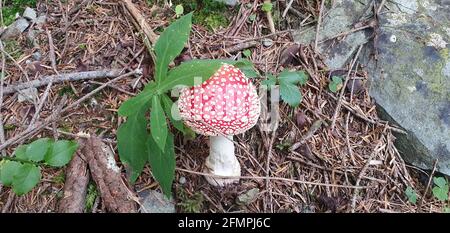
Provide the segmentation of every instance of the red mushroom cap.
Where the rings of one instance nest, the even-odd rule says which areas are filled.
[[[181,117],[188,126],[198,133],[209,136],[216,136],[221,134],[228,135],[233,135],[242,133],[253,127],[257,122],[260,112],[260,104],[256,90],[252,83],[240,70],[229,64],[223,64],[221,68],[212,76],[200,85],[189,88],[182,89],[179,99],[178,106]]]

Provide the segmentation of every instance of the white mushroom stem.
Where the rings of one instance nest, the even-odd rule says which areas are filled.
[[[235,156],[234,150],[233,135],[227,137],[220,135],[218,136],[210,136],[210,154],[206,160],[206,167],[205,172],[211,174],[221,176],[241,176],[241,171],[239,162]],[[206,180],[212,185],[217,186],[222,186],[239,181],[239,178],[220,178],[209,176],[205,176]]]

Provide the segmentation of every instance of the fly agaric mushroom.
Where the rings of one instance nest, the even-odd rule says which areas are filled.
[[[181,91],[178,103],[180,115],[184,122],[196,132],[203,135],[210,136],[210,153],[206,160],[205,167],[205,172],[211,174],[221,176],[240,176],[241,171],[239,162],[235,156],[234,149],[233,135],[242,133],[253,127],[256,123],[259,117],[260,111],[260,104],[256,89],[252,83],[240,70],[229,64],[223,64],[220,69],[207,80],[201,84],[190,88],[186,88]],[[206,176],[206,180],[211,184],[215,186],[222,186],[236,182],[240,179],[232,178],[221,178],[210,176]]]

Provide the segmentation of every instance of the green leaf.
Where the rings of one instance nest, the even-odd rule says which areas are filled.
[[[248,64],[241,60],[236,61],[230,60],[191,60],[183,63],[169,71],[166,79],[162,81],[159,87],[160,92],[163,93],[169,90],[178,85],[190,86],[194,86],[195,84],[199,84],[210,78],[221,66],[225,63],[233,65],[240,64],[238,65]],[[196,78],[199,78],[199,83],[195,83]]]
[[[249,20],[253,22],[253,20],[254,22],[256,18],[256,14],[252,14],[249,16]]]
[[[281,83],[283,82],[293,84],[298,84],[305,85],[308,79],[308,78],[307,74],[303,71],[296,72],[292,72],[287,70],[285,70],[279,74],[279,82]]]
[[[127,121],[120,126],[117,133],[117,141],[120,160],[125,164],[127,169],[130,173],[130,180],[133,184],[142,171],[147,160],[147,155],[146,142],[148,134],[147,129],[147,122],[145,116],[145,111],[141,111],[136,114],[128,117]]]
[[[156,56],[155,79],[158,84],[163,80],[167,73],[169,63],[173,61],[175,57],[179,55],[183,49],[185,44],[188,40],[191,28],[192,12],[186,15],[181,17],[164,30],[159,37],[158,41],[156,43],[154,48]]]
[[[250,57],[251,55],[251,51],[248,49],[245,50],[241,53],[246,57]]]
[[[47,153],[50,147],[53,143],[51,139],[49,138],[42,138],[37,140],[36,140],[27,146],[26,151],[26,159],[31,161],[38,162],[42,161]]]
[[[149,88],[144,89],[144,90],[134,97],[131,98],[126,101],[119,107],[118,114],[121,116],[129,116],[137,114],[137,112],[144,108],[148,108],[150,100],[155,93],[154,94],[154,90],[150,89],[155,86],[150,85],[147,85]]]
[[[444,207],[444,213],[450,213],[450,207]]]
[[[282,100],[288,104],[292,107],[296,107],[301,103],[302,99],[302,95],[297,86],[286,82],[280,82],[280,93]]]
[[[22,165],[21,163],[14,161],[6,161],[2,164],[0,164],[0,180],[2,184],[6,186],[10,186],[11,185],[13,181],[13,177],[17,172]]]
[[[413,187],[408,186],[405,191],[406,196],[408,197],[408,201],[414,204],[416,204],[417,200],[417,196],[416,192],[411,188]]]
[[[441,188],[444,188],[447,184],[447,180],[446,182],[445,178],[441,177],[434,177],[433,180],[434,184]]]
[[[332,80],[329,84],[329,90],[334,93],[335,93],[341,89],[343,85],[342,78],[338,76],[334,76],[333,75]]]
[[[438,200],[442,201],[446,201],[448,198],[448,187],[447,185],[447,189],[436,187],[435,186],[432,190],[433,194]]]
[[[73,141],[65,140],[61,140],[54,142],[52,146],[49,149],[48,153],[44,156],[45,163],[51,166],[56,167],[61,167],[65,165],[72,159],[73,155],[77,149],[79,147],[78,146],[77,142]]]
[[[176,16],[179,17],[182,15],[183,15],[184,11],[184,8],[182,4],[180,4],[176,6],[175,9]]]
[[[40,168],[34,165],[30,164],[22,164],[18,169],[15,174],[14,174],[12,183],[13,191],[18,195],[22,195],[27,193],[31,190],[37,185],[41,178],[41,175]]]
[[[162,109],[161,102],[158,96],[153,96],[152,101],[152,107],[150,115],[150,122],[151,134],[153,138],[161,150],[164,151],[168,130],[166,119],[163,108]]]
[[[273,5],[271,2],[264,2],[261,9],[265,12],[268,12],[272,11]]]
[[[147,147],[149,152],[148,157],[149,162],[151,167],[153,176],[159,183],[165,195],[169,197],[171,196],[171,189],[175,174],[175,156],[173,138],[173,136],[170,132],[167,137],[167,142],[165,146],[164,152],[160,150],[156,142],[154,141],[152,136],[149,136],[147,142]]]
[[[255,69],[253,65],[249,60],[245,59],[240,59],[242,60],[238,60],[234,65],[234,66],[242,71],[247,78],[254,78],[259,77],[259,74]]]
[[[175,120],[173,115],[172,112],[172,108],[174,107],[175,111],[178,111],[178,109],[174,104],[170,97],[168,95],[164,94],[161,96],[162,105],[165,113],[168,117],[172,123],[174,127],[184,134],[186,133],[185,131],[185,127],[182,121],[183,120]]]
[[[269,73],[267,74],[266,75],[266,79],[261,82],[261,84],[265,85],[269,88],[274,85],[276,85],[277,81],[276,77]]]
[[[448,199],[449,187],[449,186],[446,180],[442,177],[434,177],[433,180],[435,185],[436,185],[432,190],[433,194],[437,199],[441,201],[445,201]]]
[[[22,145],[21,145],[16,148],[14,154],[17,158],[25,160],[28,160],[26,153],[26,152],[28,145],[24,145],[26,144]]]

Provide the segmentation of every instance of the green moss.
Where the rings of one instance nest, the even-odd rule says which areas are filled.
[[[5,1],[5,5],[2,10],[3,17],[3,21],[6,26],[10,24],[15,20],[15,16],[17,13],[22,14],[24,10],[27,6],[30,7],[36,7],[36,0],[11,0],[9,1]]]
[[[198,192],[197,192],[190,196],[182,189],[181,189],[179,193],[180,203],[176,204],[181,207],[182,211],[188,213],[198,213],[202,210],[203,206],[204,198],[202,194]]]
[[[92,209],[94,205],[96,199],[98,195],[98,193],[96,185],[94,183],[90,182],[88,186],[88,187],[85,204],[86,212],[92,212]]]
[[[173,1],[174,5],[182,4],[184,8],[184,12],[186,13],[194,11],[193,19],[193,23],[205,26],[209,29],[215,29],[228,26],[229,22],[227,16],[227,12],[229,12],[228,8],[225,4],[221,2],[217,2],[213,0],[177,0]]]
[[[65,174],[63,171],[61,172],[56,176],[53,177],[52,180],[54,183],[59,184],[64,184],[65,180]]]
[[[22,55],[22,49],[18,41],[14,40],[7,40],[9,41],[5,41],[4,48],[7,53],[12,56],[15,60],[19,59]]]

